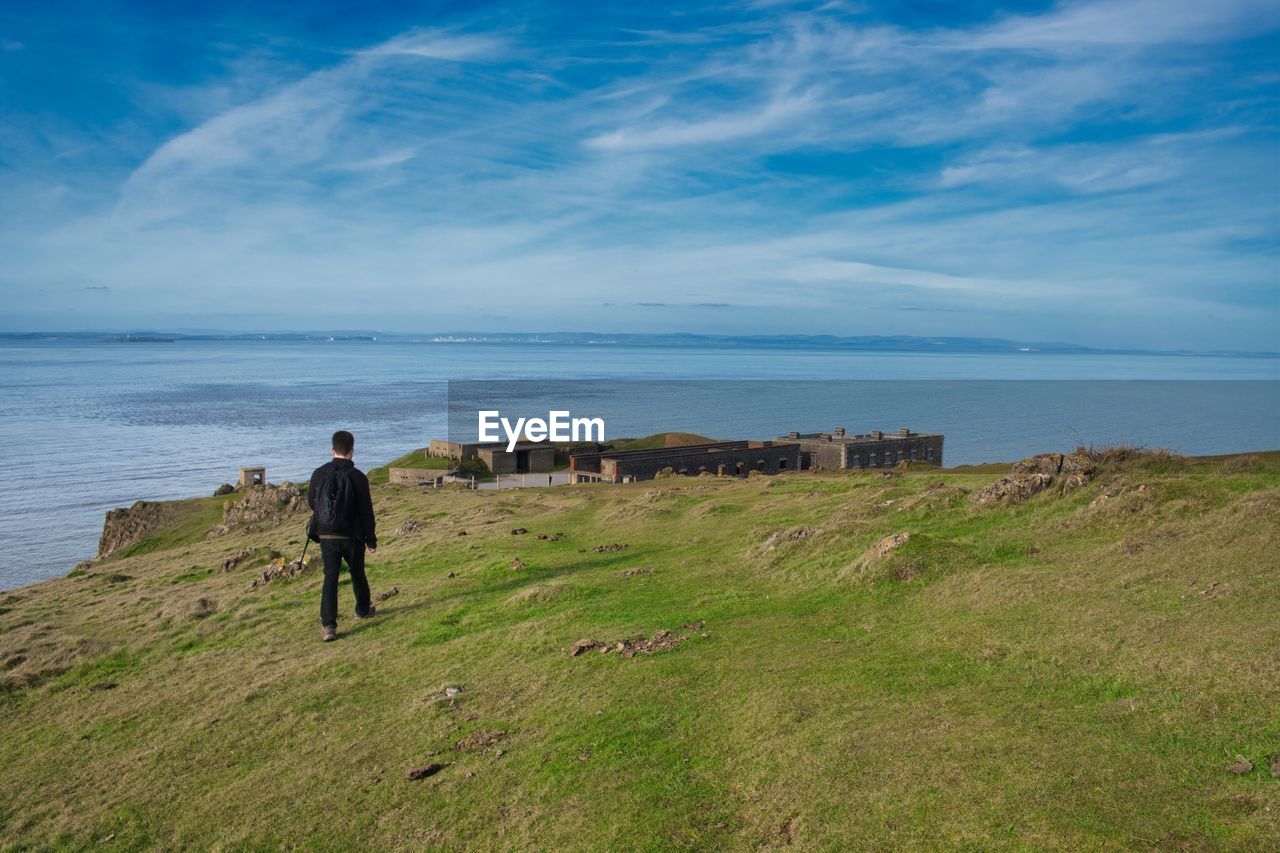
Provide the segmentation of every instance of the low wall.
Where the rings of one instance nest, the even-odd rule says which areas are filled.
[[[435,469],[400,468],[389,468],[389,482],[393,484],[415,485],[422,486],[429,485],[433,486],[440,485],[443,480],[443,472]]]
[[[703,472],[719,476],[745,476],[753,470],[768,474],[800,470],[801,447],[797,444],[763,444],[758,446],[699,449],[687,453],[685,448],[671,448],[662,454],[625,456],[602,459],[600,473],[605,481],[618,482],[625,480],[650,480],[667,467],[676,473],[695,476]]]

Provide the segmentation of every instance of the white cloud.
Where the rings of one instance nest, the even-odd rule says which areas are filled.
[[[493,37],[416,32],[400,36],[356,53],[333,67],[319,70],[252,101],[227,110],[162,144],[124,182],[118,214],[141,222],[176,215],[189,208],[195,189],[192,184],[249,169],[259,175],[280,175],[290,169],[325,163],[334,155],[334,141],[349,129],[353,118],[371,109],[369,81],[389,62],[402,58],[458,61],[493,57],[504,42]],[[383,167],[407,160],[413,155],[402,151],[351,161],[367,169]]]
[[[1193,43],[1209,42],[1255,32],[1275,26],[1280,19],[1280,9],[1270,0],[1088,0],[1084,2],[1066,2],[1048,14],[1013,17],[985,30],[955,38],[954,44],[976,50],[1001,49],[1059,49],[1083,46],[1141,46],[1180,42]]]
[[[725,143],[760,135],[792,124],[817,107],[817,100],[810,92],[773,100],[757,109],[720,115],[695,121],[666,123],[652,126],[616,130],[587,139],[588,147],[607,150],[617,150]]]
[[[428,30],[407,33],[360,52],[359,56],[374,59],[389,56],[403,56],[452,61],[491,59],[500,54],[507,46],[507,40],[494,35],[453,34],[437,31]]]

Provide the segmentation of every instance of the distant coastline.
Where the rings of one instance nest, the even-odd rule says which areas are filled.
[[[183,341],[365,343],[390,343],[512,345],[544,344],[549,345],[787,349],[810,349],[872,352],[986,354],[1074,354],[1280,358],[1280,352],[1219,350],[1213,351],[1091,347],[1065,342],[1040,342],[990,338],[946,336],[722,335],[685,333],[511,332],[487,332],[391,333],[376,331],[279,331],[250,333],[209,331],[177,332],[135,330],[111,331],[0,332],[0,340],[169,343]]]

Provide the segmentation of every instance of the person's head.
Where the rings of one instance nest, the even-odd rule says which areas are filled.
[[[345,430],[339,430],[332,435],[332,453],[335,458],[340,458],[351,459],[353,454],[355,441],[352,433]]]

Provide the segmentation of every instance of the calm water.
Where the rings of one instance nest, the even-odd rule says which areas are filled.
[[[946,464],[1010,459],[1085,442],[1125,441],[1198,454],[1280,448],[1280,359],[1024,354],[985,355],[864,353],[806,350],[378,343],[209,342],[138,344],[2,341],[0,345],[0,416],[10,483],[0,493],[1,589],[64,574],[79,560],[94,555],[104,511],[139,500],[203,495],[234,478],[240,465],[263,464],[272,482],[302,479],[327,456],[327,436],[341,426],[357,433],[357,463],[371,468],[448,432],[449,390],[456,410],[474,397],[500,401],[508,393],[517,414],[542,414],[519,408],[540,401],[545,384],[511,380],[609,379],[565,385],[566,404],[577,414],[605,416],[613,436],[677,428],[722,437],[768,437],[791,429],[816,430],[844,424],[851,430],[911,428],[947,433]],[[444,384],[450,380],[485,380],[480,384]]]

